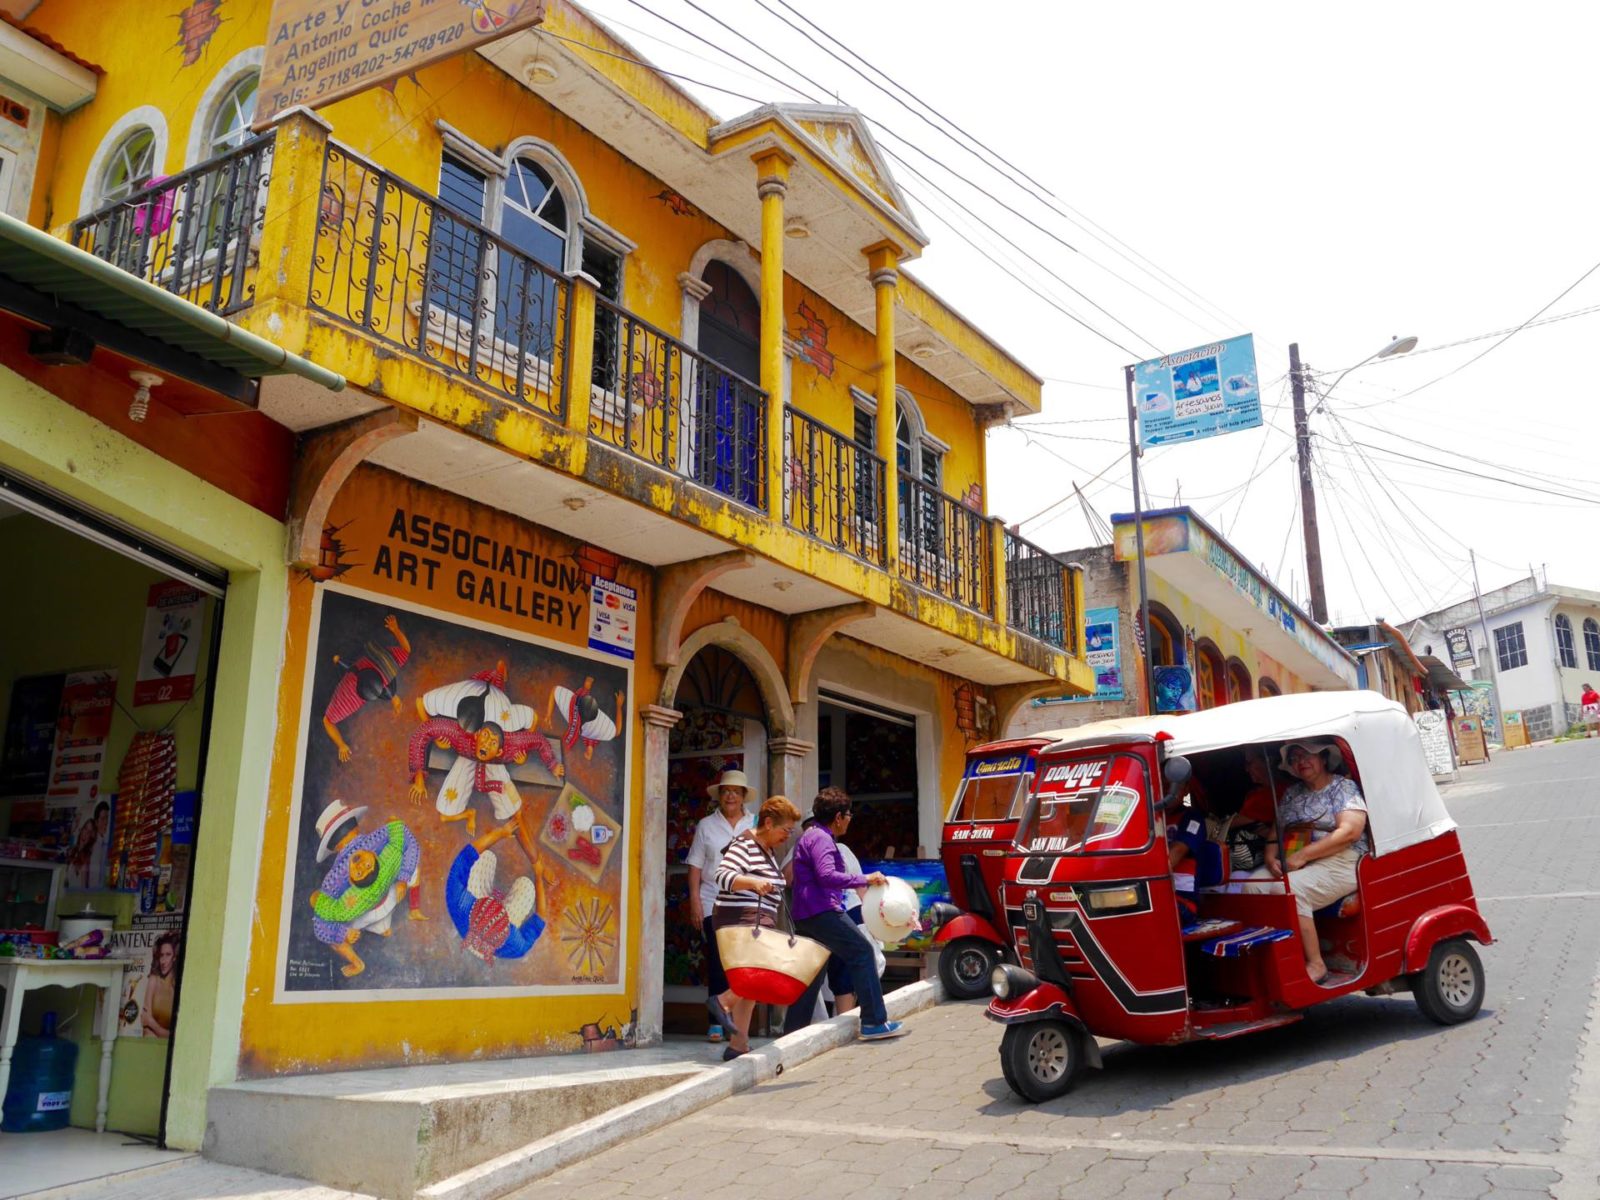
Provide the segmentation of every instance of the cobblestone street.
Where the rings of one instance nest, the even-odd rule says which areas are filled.
[[[683,1121],[560,1172],[519,1193],[525,1199],[694,1196],[699,1200],[843,1196],[858,1200],[897,1197],[1161,1197],[1178,1200],[1426,1196],[1600,1198],[1600,989],[1600,890],[1592,866],[1600,855],[1600,742],[1579,742],[1502,754],[1489,766],[1467,769],[1445,795],[1462,835],[1479,899],[1497,942],[1483,951],[1489,994],[1478,1019],[1443,1029],[1420,1016],[1410,997],[1344,999],[1313,1009],[1302,1024],[1225,1043],[1164,1049],[1107,1045],[1104,1072],[1087,1072],[1072,1094],[1036,1107],[1015,1100],[1000,1076],[997,1031],[978,1004],[945,1005],[911,1019],[911,1036],[893,1043],[847,1047]]]

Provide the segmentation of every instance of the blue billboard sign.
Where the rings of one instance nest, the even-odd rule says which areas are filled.
[[[1253,336],[1248,334],[1139,363],[1134,367],[1134,396],[1138,414],[1140,445],[1146,447],[1194,440],[1261,426],[1262,420]]]

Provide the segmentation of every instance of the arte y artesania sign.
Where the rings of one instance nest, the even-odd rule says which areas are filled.
[[[475,48],[514,31],[543,22],[545,0],[273,0],[254,128],[265,128],[285,109],[297,106],[317,107],[415,70],[435,60]]]

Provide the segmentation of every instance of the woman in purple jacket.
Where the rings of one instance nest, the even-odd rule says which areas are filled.
[[[846,870],[836,839],[849,828],[853,803],[841,788],[825,788],[817,796],[812,807],[815,824],[801,836],[792,859],[791,913],[797,933],[822,943],[849,968],[861,1014],[860,1039],[877,1041],[902,1035],[901,1023],[888,1021],[872,948],[862,930],[843,913],[843,890],[887,882],[882,873],[858,874]],[[803,996],[788,1009],[783,1032],[790,1033],[809,1025],[826,971],[820,971]]]

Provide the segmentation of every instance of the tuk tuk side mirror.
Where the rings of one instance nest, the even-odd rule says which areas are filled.
[[[1182,793],[1182,789],[1192,776],[1192,766],[1188,760],[1180,755],[1166,760],[1162,768],[1162,772],[1166,785],[1161,804],[1162,810],[1171,807]]]

